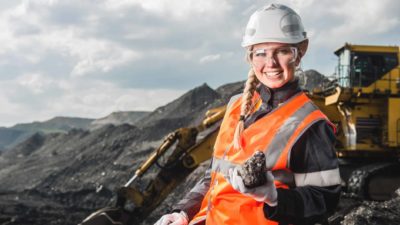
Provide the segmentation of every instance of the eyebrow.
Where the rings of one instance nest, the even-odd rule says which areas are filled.
[[[282,48],[289,48],[294,46],[289,46],[291,45],[287,46],[282,46],[274,48],[270,47],[271,48],[259,48],[250,50],[251,52],[255,52],[259,50],[274,50]]]

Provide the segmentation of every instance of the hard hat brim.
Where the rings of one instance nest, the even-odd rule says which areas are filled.
[[[247,42],[243,41],[241,44],[242,47],[247,47],[258,44],[262,43],[266,43],[270,42],[275,43],[296,44],[308,39],[309,38],[301,38],[295,39],[292,37],[290,38],[252,38],[251,42]]]

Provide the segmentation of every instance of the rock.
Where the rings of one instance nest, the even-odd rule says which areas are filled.
[[[341,224],[352,225],[362,225],[366,224],[373,225],[381,225],[379,224],[392,225],[399,224],[400,218],[400,197],[397,197],[390,200],[383,202],[371,202],[367,201],[363,202],[360,206],[354,209],[348,214],[344,218]]]
[[[239,175],[243,178],[244,184],[246,187],[251,188],[257,187],[262,185],[266,183],[267,179],[265,173],[266,170],[265,155],[262,151],[257,151],[253,156],[244,163],[239,171]]]

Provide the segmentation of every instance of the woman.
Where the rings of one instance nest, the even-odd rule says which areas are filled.
[[[251,68],[249,72],[243,95],[231,99],[214,148],[212,166],[201,181],[191,190],[186,197],[175,206],[174,213],[165,215],[155,224],[159,225],[168,224],[180,225],[193,224],[312,224],[326,221],[326,215],[333,211],[338,202],[340,193],[340,178],[334,146],[334,127],[325,116],[300,89],[294,73],[307,49],[308,39],[298,14],[286,6],[277,4],[272,4],[261,8],[252,15],[247,26],[242,44],[247,50],[247,57]],[[257,150],[266,154],[267,182],[263,185],[252,188],[245,187],[238,170]]]

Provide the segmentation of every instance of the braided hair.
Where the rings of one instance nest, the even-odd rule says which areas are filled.
[[[253,70],[254,69],[250,69],[248,73],[248,77],[246,82],[245,85],[242,97],[241,108],[240,116],[239,121],[235,130],[234,136],[233,143],[235,149],[242,149],[241,138],[244,128],[244,121],[245,119],[250,113],[251,108],[252,104],[252,99],[254,95],[254,92],[259,82]]]

